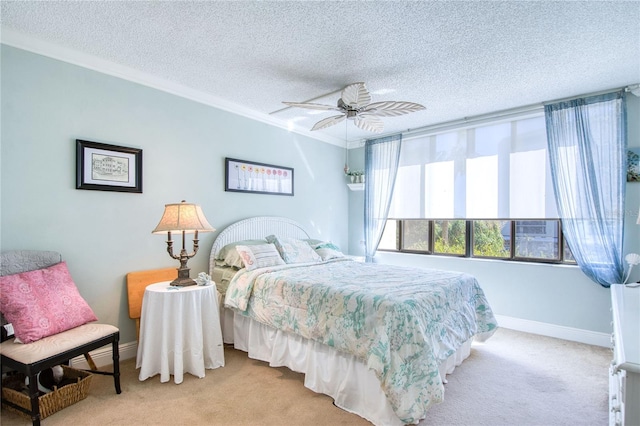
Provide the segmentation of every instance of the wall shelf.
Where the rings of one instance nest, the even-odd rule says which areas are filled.
[[[364,183],[348,183],[347,185],[351,191],[363,191],[364,189]]]

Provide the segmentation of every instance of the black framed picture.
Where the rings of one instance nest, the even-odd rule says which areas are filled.
[[[292,168],[249,161],[230,158],[225,158],[225,191],[236,192],[243,192],[294,196],[294,169]]]
[[[142,149],[133,148],[80,140],[76,140],[76,189],[142,193]]]

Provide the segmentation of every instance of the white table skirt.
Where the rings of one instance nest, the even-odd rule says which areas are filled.
[[[143,381],[159,373],[161,382],[168,382],[172,373],[176,384],[182,383],[184,371],[200,378],[205,377],[205,369],[213,369],[224,365],[224,352],[220,324],[216,285],[179,287],[178,291],[169,287],[170,281],[150,285],[146,288],[143,300],[141,316],[140,337],[138,347],[136,368],[140,368],[139,380]]]

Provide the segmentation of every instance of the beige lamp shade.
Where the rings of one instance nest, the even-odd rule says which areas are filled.
[[[206,232],[216,231],[208,222],[200,206],[192,203],[187,203],[183,200],[180,204],[166,204],[163,216],[158,224],[152,233],[157,234],[169,232]]]

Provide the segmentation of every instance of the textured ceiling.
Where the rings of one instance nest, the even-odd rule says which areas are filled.
[[[259,116],[308,129],[317,121],[333,114],[292,108],[283,110],[282,101],[304,101],[332,93],[313,102],[335,104],[344,85],[361,81],[366,83],[374,101],[398,100],[422,103],[427,109],[406,116],[383,119],[388,134],[482,114],[640,83],[640,1],[549,1],[301,2],[250,1],[246,2],[200,2],[5,1],[1,2],[3,43],[7,33],[33,38],[114,63],[183,86]],[[323,138],[339,140],[375,137],[348,123],[320,131]]]

